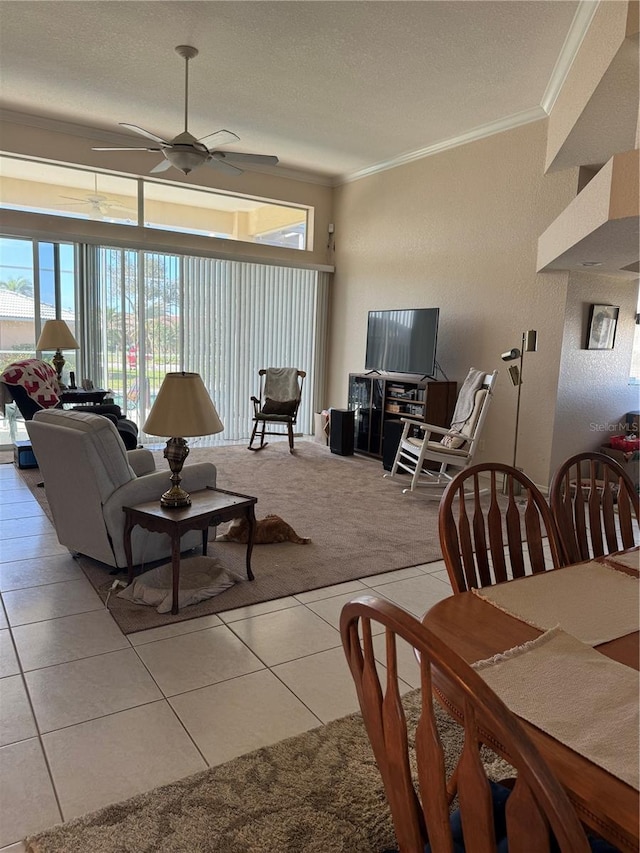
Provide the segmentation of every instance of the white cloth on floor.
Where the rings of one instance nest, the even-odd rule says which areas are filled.
[[[180,569],[178,605],[180,609],[217,595],[243,579],[239,575],[223,567],[219,560],[203,556],[196,556],[181,560]],[[155,606],[158,613],[167,613],[171,611],[173,602],[172,584],[173,580],[172,565],[169,563],[148,571],[135,578],[133,582],[117,595],[136,604]]]

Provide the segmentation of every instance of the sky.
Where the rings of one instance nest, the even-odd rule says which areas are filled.
[[[7,281],[11,279],[24,278],[33,284],[34,278],[33,244],[31,240],[25,239],[0,238],[0,281]],[[74,248],[72,244],[60,244],[61,286],[61,308],[73,311],[75,303],[74,258]],[[55,305],[55,291],[53,243],[39,242],[40,287],[41,303]]]

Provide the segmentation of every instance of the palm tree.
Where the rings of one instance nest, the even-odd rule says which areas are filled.
[[[33,296],[33,284],[24,277],[19,277],[17,278],[11,278],[4,281],[0,281],[0,288],[6,290],[22,295],[29,296]]]

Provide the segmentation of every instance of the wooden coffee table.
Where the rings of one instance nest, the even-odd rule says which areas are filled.
[[[202,545],[203,555],[207,554],[208,527],[243,516],[248,520],[249,530],[246,555],[247,577],[251,582],[254,578],[250,564],[256,524],[254,507],[257,502],[257,498],[220,489],[208,488],[191,493],[191,506],[177,508],[166,508],[160,505],[160,500],[123,508],[126,516],[124,535],[124,546],[128,569],[128,582],[132,583],[134,576],[131,542],[131,532],[136,525],[152,532],[166,533],[170,537],[172,546],[173,602],[171,614],[179,613],[178,602],[180,559],[180,541],[183,534],[191,530],[202,530]]]

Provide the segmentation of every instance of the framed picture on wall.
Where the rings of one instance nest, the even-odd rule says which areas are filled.
[[[617,325],[619,310],[618,306],[598,304],[592,304],[590,307],[588,330],[586,348],[592,350],[613,350]]]

